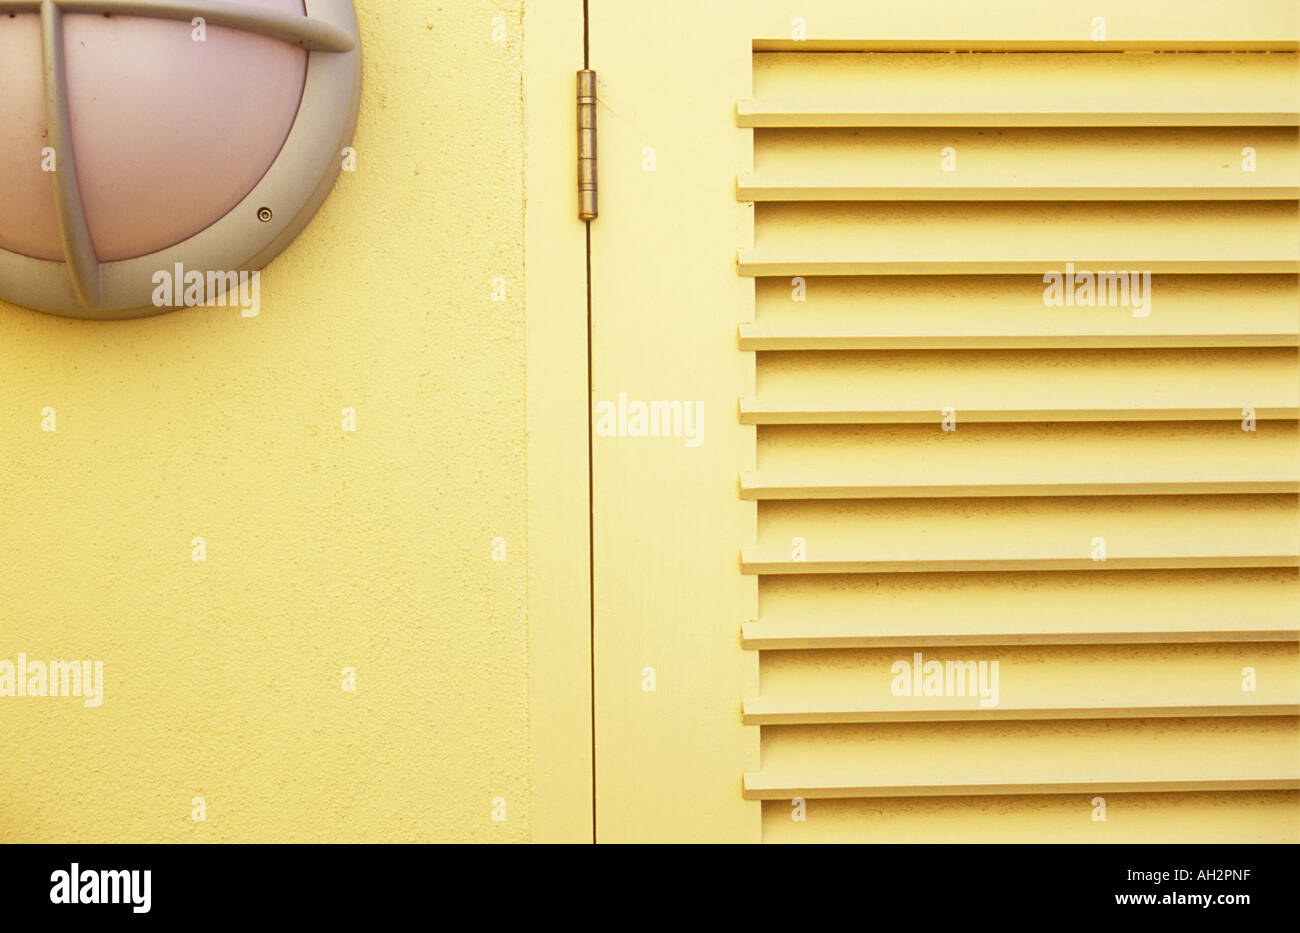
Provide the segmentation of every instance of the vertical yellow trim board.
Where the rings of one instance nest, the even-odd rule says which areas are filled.
[[[527,350],[526,369],[529,677],[530,825],[532,842],[592,842],[592,806],[590,652],[590,581],[587,425],[586,245],[584,224],[577,219],[574,134],[560,129],[574,125],[574,74],[583,61],[583,10],[581,0],[524,5],[525,287]]]

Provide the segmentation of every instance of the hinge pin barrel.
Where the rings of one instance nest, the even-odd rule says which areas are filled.
[[[578,90],[577,122],[578,136],[578,172],[579,216],[582,221],[593,221],[598,215],[597,187],[597,152],[596,73],[588,68],[577,72]]]

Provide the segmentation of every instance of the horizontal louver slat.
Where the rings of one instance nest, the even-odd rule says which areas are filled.
[[[1300,229],[1295,202],[1282,201],[1036,202],[769,202],[756,205],[756,247],[739,251],[739,268],[742,275],[958,275],[1022,274],[1036,276],[1065,272],[1069,262],[1077,273],[1127,272],[1200,274],[1300,272]],[[1046,289],[1040,280],[1036,290],[1042,299]]]
[[[1247,570],[1100,571],[1018,574],[980,572],[935,574],[768,576],[761,580],[760,618],[743,624],[744,646],[753,649],[829,649],[863,647],[911,647],[937,645],[1122,644],[1297,640],[1300,636],[1300,576],[1288,568]]]
[[[744,700],[744,721],[759,725],[811,723],[1289,715],[1300,715],[1300,682],[1294,675],[1300,662],[1296,645],[1239,643],[1234,645],[1109,646],[966,648],[939,647],[905,653],[897,649],[763,652],[761,663],[761,695]],[[922,664],[937,661],[942,677],[932,685],[955,693],[948,696],[915,694],[911,666],[900,676],[899,661],[914,666],[919,653]],[[1241,671],[1245,666],[1255,670],[1259,690],[1243,692]],[[1062,696],[1062,683],[1077,684],[1069,697]],[[988,676],[995,661],[998,666],[996,677]]]
[[[763,129],[754,131],[754,171],[737,177],[737,194],[745,200],[1060,200],[1220,200],[1295,199],[1300,182],[1300,148],[1294,128],[1264,127],[1250,129],[1248,144],[1240,128],[1050,128],[956,129],[917,128]]]
[[[1208,53],[1175,55],[1119,53],[993,54],[878,53],[869,55],[832,53],[754,54],[754,100],[737,102],[737,123],[744,127],[903,127],[1254,126],[1295,126],[1300,120],[1295,93],[1297,55],[1286,52],[1252,54]]]
[[[1055,349],[1181,347],[1296,346],[1300,329],[1300,293],[1295,275],[1215,276],[1155,275],[1149,288],[1151,314],[1133,315],[1131,307],[1046,306],[1043,285],[1041,277],[983,276],[809,277],[797,293],[788,280],[765,278],[756,281],[756,321],[739,326],[739,343],[742,350]]]
[[[1273,790],[1300,788],[1300,760],[1295,747],[1300,736],[1294,716],[1165,719],[899,723],[763,726],[763,771],[745,775],[745,794],[752,799],[787,799],[794,797],[955,796],[1030,794]]]
[[[766,425],[758,430],[758,472],[740,474],[741,497],[751,499],[804,499],[1208,494],[1223,493],[1300,493],[1300,452],[1297,448],[1297,424],[1287,421],[1259,421],[1251,433],[1234,424],[1171,421],[1114,423],[1080,422],[1049,424],[1015,423],[974,423],[947,433],[933,425]]]
[[[804,805],[806,819],[794,822],[790,800],[772,800],[763,802],[763,840],[772,843],[935,843],[968,842],[995,843],[1106,843],[1147,844],[1157,841],[1172,843],[1256,843],[1300,841],[1300,822],[1295,817],[1300,791],[1264,791],[1109,794],[1105,797],[1107,820],[1093,819],[1098,810],[1095,794],[986,796],[974,800],[960,797],[925,797],[807,800]]]

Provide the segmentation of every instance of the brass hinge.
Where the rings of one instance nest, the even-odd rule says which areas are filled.
[[[577,106],[579,218],[584,221],[594,220],[598,216],[597,180],[596,73],[588,68],[577,72],[578,93]]]

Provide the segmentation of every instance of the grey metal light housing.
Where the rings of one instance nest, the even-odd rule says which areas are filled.
[[[178,287],[174,302],[156,305],[155,274],[181,265],[185,269],[252,272],[262,269],[301,232],[325,200],[341,170],[344,149],[353,141],[361,94],[361,53],[358,26],[352,0],[304,0],[305,17],[234,2],[186,0],[0,0],[0,15],[40,13],[44,70],[46,130],[50,146],[60,154],[52,179],[64,261],[43,259],[0,248],[0,300],[67,317],[107,320],[149,316],[183,307]],[[281,149],[260,180],[234,208],[192,236],[144,255],[107,262],[96,256],[80,194],[68,101],[63,22],[64,14],[90,14],[186,21],[201,17],[210,26],[237,29],[297,45],[307,52],[306,78],[299,105]],[[6,103],[0,97],[0,121]],[[256,99],[240,103],[256,108]]]

